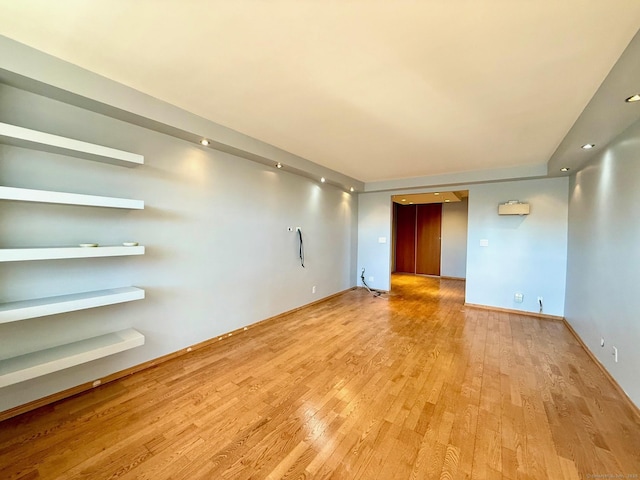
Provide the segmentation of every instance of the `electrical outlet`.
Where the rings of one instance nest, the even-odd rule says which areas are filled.
[[[605,345],[605,341],[604,337],[601,337],[600,344],[601,347],[604,347]]]
[[[288,232],[293,232],[294,230],[295,229],[291,226],[290,226],[288,227],[287,228]]]
[[[514,302],[517,303],[522,303],[523,301],[523,294],[521,293],[515,293],[514,296]]]
[[[312,294],[315,294],[316,292],[316,286],[314,286],[316,285],[312,286]]]
[[[614,357],[614,362],[617,363],[618,363],[618,350],[614,345],[612,348],[612,353]]]

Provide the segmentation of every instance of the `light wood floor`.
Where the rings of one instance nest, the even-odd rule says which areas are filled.
[[[281,478],[348,479],[525,479],[640,478],[640,422],[561,323],[524,316],[463,308],[464,282],[395,275],[392,296],[375,298],[360,289],[252,329],[208,347],[62,402],[0,423],[0,479],[277,479]]]

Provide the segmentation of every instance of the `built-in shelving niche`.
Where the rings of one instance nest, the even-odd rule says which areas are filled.
[[[145,341],[144,335],[133,329],[126,329],[0,360],[0,387],[4,387],[141,346]],[[126,167],[133,167],[144,164],[144,156],[137,154],[4,123],[0,123],[0,143]],[[0,304],[0,324],[144,299],[145,291],[135,287],[121,287],[113,289],[79,293]],[[0,200],[144,210],[144,201],[138,200],[73,193],[0,186]],[[140,255],[145,253],[145,246],[117,246],[78,247],[0,248],[0,262],[12,262],[42,260],[55,260]]]

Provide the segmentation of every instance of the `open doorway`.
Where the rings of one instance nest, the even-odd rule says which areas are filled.
[[[458,191],[436,192],[419,194],[393,195],[392,256],[391,272],[436,276],[443,278],[466,279],[467,226],[468,210],[468,190]]]

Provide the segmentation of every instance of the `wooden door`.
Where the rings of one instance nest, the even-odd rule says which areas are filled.
[[[395,264],[396,272],[411,273],[415,273],[416,249],[415,250],[416,234],[416,205],[397,205],[396,212],[396,253]]]
[[[416,274],[440,275],[441,245],[441,234],[442,204],[428,204],[418,205],[416,219]]]

